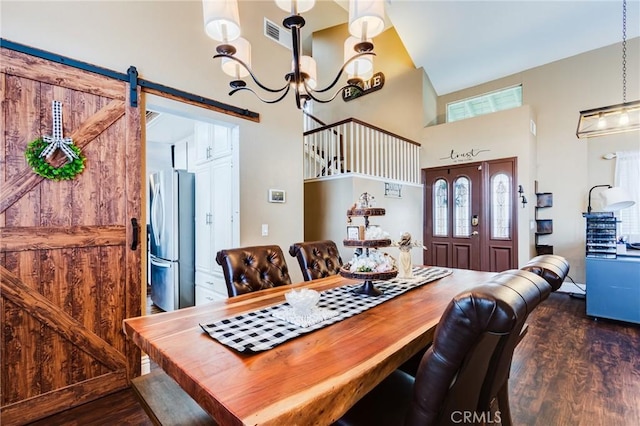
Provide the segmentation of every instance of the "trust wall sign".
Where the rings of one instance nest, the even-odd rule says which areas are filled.
[[[345,102],[350,101],[365,95],[379,90],[384,86],[385,78],[383,72],[378,72],[373,75],[371,79],[367,80],[363,80],[361,84],[357,84],[362,90],[348,86],[342,89],[342,98]]]

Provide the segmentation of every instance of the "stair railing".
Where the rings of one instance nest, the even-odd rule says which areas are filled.
[[[420,169],[419,156],[420,144],[354,118],[350,118],[333,124],[321,126],[308,131],[304,132],[304,176],[305,180],[345,174],[356,174],[416,184],[420,184]]]

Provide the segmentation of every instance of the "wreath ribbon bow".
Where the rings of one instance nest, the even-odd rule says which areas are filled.
[[[41,138],[48,144],[40,153],[40,157],[48,158],[59,148],[67,158],[69,162],[79,157],[71,148],[73,144],[72,138],[68,137],[63,137],[62,120],[62,105],[60,101],[56,101],[52,101],[53,129],[53,133],[51,137],[46,135]]]
[[[63,137],[62,114],[62,106],[61,102],[53,100],[52,103],[53,127],[51,136],[43,136],[29,143],[25,151],[25,155],[27,163],[35,173],[45,178],[53,180],[66,180],[73,179],[84,170],[86,159],[79,148],[73,144],[72,138],[67,137]],[[67,160],[66,164],[57,167],[53,164],[51,164],[46,160],[59,148],[65,155]]]

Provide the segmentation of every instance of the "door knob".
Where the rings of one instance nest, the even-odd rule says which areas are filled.
[[[478,231],[474,231],[473,230],[472,235],[478,235],[479,234]]]

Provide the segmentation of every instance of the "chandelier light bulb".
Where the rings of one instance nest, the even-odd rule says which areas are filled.
[[[628,125],[629,123],[629,115],[626,109],[622,111],[622,112],[619,119],[619,124],[622,126]]]
[[[603,129],[606,127],[607,121],[603,113],[600,113],[599,116],[597,123],[598,130],[599,129]]]

